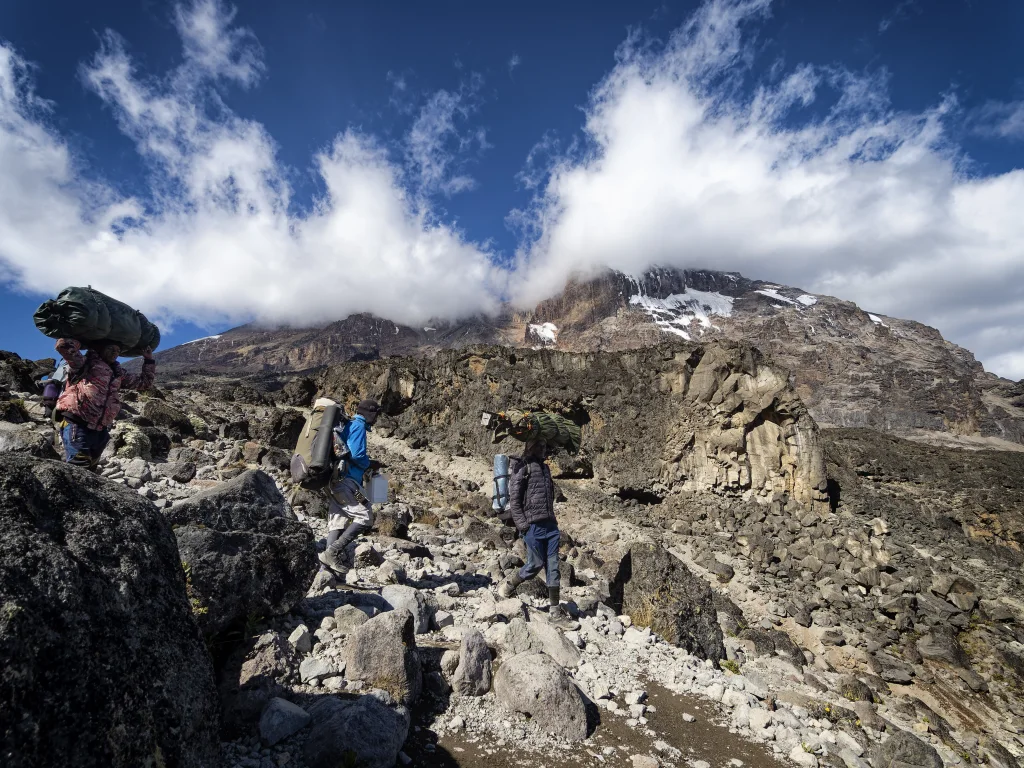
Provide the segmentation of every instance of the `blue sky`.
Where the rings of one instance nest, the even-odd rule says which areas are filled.
[[[30,323],[36,304],[65,285],[92,283],[164,321],[166,346],[247,321],[308,323],[368,310],[406,323],[491,309],[502,296],[528,304],[559,289],[569,275],[610,266],[634,272],[654,263],[728,269],[854,300],[870,310],[925,321],[978,354],[989,369],[1024,378],[1024,226],[1018,217],[1024,195],[1024,70],[1017,44],[1024,29],[1024,5],[1006,1],[722,0],[710,3],[409,4],[398,14],[375,4],[316,2],[185,3],[41,2],[0,5],[0,248],[0,347],[29,356],[48,356],[51,344]]]

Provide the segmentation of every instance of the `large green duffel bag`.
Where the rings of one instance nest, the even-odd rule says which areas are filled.
[[[106,340],[116,342],[122,349],[122,356],[131,357],[140,355],[146,347],[155,350],[160,342],[160,330],[139,311],[96,290],[86,287],[68,287],[61,292],[56,299],[44,302],[34,313],[34,321],[37,328],[47,336],[54,338],[69,338],[78,340],[87,346],[91,342]]]
[[[512,410],[498,415],[500,419],[499,425],[495,432],[493,442],[498,442],[509,436],[524,442],[542,440],[550,446],[560,446],[570,453],[577,454],[581,445],[581,428],[569,419],[559,414],[545,411],[529,412]]]

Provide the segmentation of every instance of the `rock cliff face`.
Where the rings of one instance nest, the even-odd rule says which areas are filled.
[[[564,353],[545,350],[510,350],[492,347],[442,353],[431,359],[406,359],[333,366],[323,374],[321,389],[350,407],[366,394],[380,398],[391,418],[381,423],[381,430],[403,437],[419,438],[457,453],[490,456],[495,450],[479,421],[480,411],[519,407],[557,410],[586,426],[581,458],[559,457],[560,469],[568,475],[592,474],[612,492],[656,501],[675,488],[701,489],[765,501],[790,500],[805,506],[826,501],[826,477],[816,427],[783,372],[767,364],[755,349],[731,342],[700,345],[677,342],[661,347],[618,353]],[[500,449],[514,453],[522,447],[510,440]]]
[[[654,269],[637,278],[610,271],[587,281],[571,281],[560,294],[528,310],[505,307],[497,316],[470,318],[460,322],[433,322],[416,329],[365,315],[355,315],[320,329],[263,330],[248,326],[162,352],[159,357],[163,371],[283,372],[311,369],[331,364],[400,356],[429,356],[445,350],[484,344],[581,352],[618,351],[662,345],[674,339],[701,341],[725,339],[750,343],[789,374],[810,415],[822,426],[869,427],[920,440],[980,447],[1014,448],[1024,445],[1024,386],[987,374],[970,352],[944,340],[938,331],[916,322],[872,314],[847,301],[727,273],[701,270]]]

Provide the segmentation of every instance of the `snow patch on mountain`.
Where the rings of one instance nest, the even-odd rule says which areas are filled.
[[[772,299],[792,305],[797,305],[797,301],[786,297],[782,295],[775,289],[769,288],[771,289],[760,289],[755,292],[766,296]]]
[[[200,342],[212,340],[220,339],[222,335],[218,334],[197,339],[183,343],[182,346],[189,344],[194,344]]]
[[[802,295],[797,297],[797,301],[805,306],[809,307],[815,305],[818,300],[815,296],[807,294]]]
[[[549,322],[541,324],[530,324],[529,329],[530,333],[541,341],[546,344],[554,344],[557,339],[558,328],[552,323]]]
[[[695,320],[698,324],[698,328],[713,328],[711,320],[712,316],[729,317],[732,313],[734,298],[715,292],[707,292],[686,288],[683,293],[670,295],[662,299],[641,294],[631,295],[629,303],[634,306],[638,306],[647,313],[655,324],[664,331],[676,334],[687,340],[691,339],[689,332]]]

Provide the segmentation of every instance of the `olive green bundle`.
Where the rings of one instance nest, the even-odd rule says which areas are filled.
[[[91,342],[108,341],[117,343],[121,348],[123,357],[139,356],[145,348],[156,349],[160,342],[160,330],[139,311],[96,290],[86,287],[68,287],[61,292],[56,299],[44,302],[34,313],[34,321],[37,328],[47,336],[54,338],[68,338],[77,340],[88,346]]]
[[[581,444],[581,428],[569,419],[558,414],[545,411],[533,412],[525,411],[508,411],[500,415],[501,422],[495,431],[493,442],[497,443],[508,436],[524,442],[541,440],[550,446],[563,447],[567,452],[575,454],[579,451]]]

